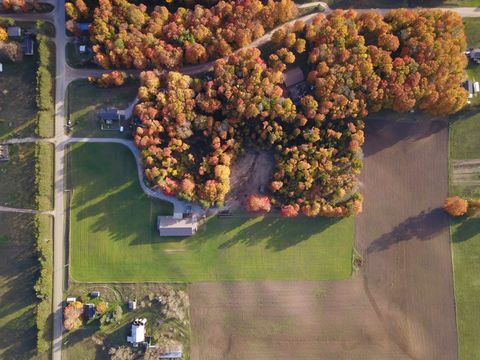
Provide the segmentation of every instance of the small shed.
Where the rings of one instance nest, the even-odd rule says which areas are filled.
[[[137,301],[136,299],[134,300],[129,300],[128,302],[128,306],[129,310],[136,310],[137,306]]]
[[[34,54],[34,42],[31,36],[27,35],[22,43],[22,49],[24,53],[24,55],[30,56]]]
[[[66,302],[68,304],[69,304],[76,301],[77,300],[76,297],[67,297]]]
[[[160,236],[192,236],[197,232],[198,228],[198,222],[195,216],[182,218],[178,218],[174,216],[159,216],[157,219],[157,228],[159,232]]]
[[[145,340],[145,326],[147,322],[147,321],[146,317],[142,319],[136,319],[132,322],[131,331],[131,336],[127,336],[127,342],[131,343],[133,346],[137,346],[139,343],[143,343]]]
[[[22,33],[22,31],[20,27],[16,26],[12,26],[7,28],[8,37],[13,38],[17,38],[21,37]]]
[[[90,293],[90,297],[92,298],[96,298],[100,297],[100,292],[98,291],[91,291]]]
[[[283,75],[285,85],[287,88],[295,85],[304,81],[305,77],[303,71],[299,68],[301,67],[295,67],[285,72]]]
[[[4,64],[0,63],[0,73],[3,72],[3,65]]]
[[[82,54],[86,52],[86,45],[80,45],[79,48],[79,52]]]
[[[89,303],[84,305],[84,317],[88,320],[92,320],[96,313],[95,305],[93,303]]]
[[[8,145],[0,145],[0,161],[8,161],[9,159],[9,149]]]

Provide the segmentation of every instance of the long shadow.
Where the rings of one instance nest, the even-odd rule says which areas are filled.
[[[423,211],[416,216],[410,217],[395,227],[391,232],[384,234],[375,240],[368,246],[367,251],[368,254],[385,250],[402,241],[407,241],[416,238],[422,240],[428,240],[434,237],[439,232],[446,228],[448,224],[446,216],[443,210],[439,208],[436,208],[428,212]]]
[[[464,217],[457,219],[453,220],[453,224],[461,224],[456,226],[454,231],[452,235],[452,240],[454,243],[461,242],[469,240],[480,233],[480,217],[473,217],[465,219]]]
[[[425,138],[445,129],[449,125],[444,119],[410,122],[401,121],[401,116],[406,117],[410,115],[401,114],[397,114],[390,111],[381,111],[381,112],[369,115],[365,121],[365,136],[366,140],[363,148],[363,152],[366,157],[376,154],[378,152],[391,147],[398,143],[409,139],[415,141]]]
[[[337,218],[332,218],[328,219],[324,218],[313,219],[309,218],[287,219],[278,217],[266,217],[254,223],[246,228],[241,230],[229,240],[219,245],[218,249],[226,249],[238,244],[242,244],[248,246],[253,246],[267,239],[265,246],[266,249],[270,249],[276,251],[281,251],[294,246],[304,241],[309,239],[314,235],[322,232],[340,220]]]

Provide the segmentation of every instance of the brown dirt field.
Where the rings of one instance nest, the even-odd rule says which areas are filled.
[[[439,209],[448,188],[447,153],[448,134],[446,124],[440,121],[417,123],[400,123],[372,120],[367,122],[367,142],[365,146],[365,168],[360,180],[365,199],[364,213],[356,219],[356,245],[365,258],[364,268],[350,280],[334,282],[256,282],[202,283],[190,285],[192,337],[192,360],[305,359],[420,359],[451,360],[457,358],[457,349],[451,259],[447,218]]]
[[[234,163],[231,170],[230,185],[231,190],[226,198],[225,207],[232,211],[242,210],[247,196],[253,193],[258,193],[261,186],[267,189],[268,182],[271,180],[275,162],[271,153],[263,151],[251,150],[244,155],[238,158]]]

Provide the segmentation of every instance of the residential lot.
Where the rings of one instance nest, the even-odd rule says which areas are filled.
[[[3,71],[1,75],[0,90],[0,139],[15,137],[21,137],[34,135],[36,122],[37,107],[36,104],[36,76],[38,56],[25,56],[22,62],[16,63],[9,63],[7,62],[3,64]]]
[[[72,82],[67,88],[68,115],[73,127],[71,135],[75,137],[126,137],[125,133],[121,133],[118,131],[100,131],[99,111],[104,108],[110,107],[114,107],[118,109],[125,109],[135,98],[138,88],[138,83],[134,81],[130,81],[126,84],[120,87],[106,88],[100,88],[91,84],[86,80],[79,80]],[[128,127],[128,123],[124,122],[125,131]]]
[[[457,322],[459,341],[459,357],[466,360],[480,357],[480,346],[476,335],[480,331],[480,327],[477,320],[480,315],[480,290],[478,276],[480,272],[480,265],[478,261],[480,254],[480,218],[476,217],[467,218],[452,219],[451,226],[455,288]],[[465,173],[465,167],[459,167],[458,164],[471,164],[480,159],[480,145],[478,141],[480,134],[480,117],[477,113],[478,109],[474,108],[469,112],[465,112],[453,118],[450,127],[450,168],[451,174],[450,191],[451,195],[458,195],[468,197],[480,197],[480,164],[467,167],[469,172]]]
[[[71,276],[78,281],[194,281],[225,280],[305,280],[344,279],[350,277],[353,236],[353,219],[283,219],[275,217],[234,217],[227,219],[212,219],[195,236],[188,238],[160,238],[155,228],[156,217],[161,214],[171,214],[172,208],[164,203],[148,199],[140,189],[133,157],[127,148],[117,144],[76,144],[70,152],[73,193],[71,215]]]
[[[203,360],[259,358],[274,359],[455,359],[457,354],[451,261],[447,217],[438,209],[447,193],[447,128],[445,122],[395,122],[386,120],[389,114],[381,114],[377,120],[369,119],[366,127],[365,166],[361,179],[365,203],[364,212],[357,218],[355,231],[358,247],[364,255],[365,264],[360,273],[348,281],[298,283],[294,282],[268,283],[200,283],[189,286],[192,311],[192,357]]]
[[[24,214],[0,213],[0,252],[2,256],[0,263],[0,359],[33,359],[36,351],[36,338],[37,334],[35,320],[35,308],[37,300],[33,288],[38,273],[38,263],[35,252],[35,240],[33,232],[33,215]]]
[[[35,144],[32,143],[28,144],[17,144],[8,146],[10,159],[7,161],[0,161],[0,204],[4,206],[31,209],[35,208],[35,159],[34,155],[35,149]]]
[[[62,358],[69,360],[75,360],[79,359],[86,360],[110,359],[108,352],[111,347],[130,346],[127,342],[132,321],[137,318],[147,318],[146,336],[153,336],[160,346],[165,340],[165,334],[172,335],[174,339],[182,344],[184,359],[190,359],[190,330],[188,300],[184,285],[138,284],[86,284],[72,283],[66,295],[84,299],[88,298],[87,294],[92,291],[100,291],[100,302],[106,302],[110,308],[119,305],[123,308],[123,314],[118,324],[102,325],[98,317],[92,320],[77,330],[66,334],[62,354]],[[162,311],[165,307],[152,298],[161,293],[165,298],[179,299],[179,294],[186,296],[186,307],[179,308],[179,314],[187,315],[183,322],[176,319],[165,319],[165,315]],[[138,307],[133,311],[128,309],[127,302],[133,299],[137,299]]]

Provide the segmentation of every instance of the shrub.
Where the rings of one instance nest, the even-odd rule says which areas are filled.
[[[446,199],[444,202],[443,208],[449,215],[457,217],[466,214],[468,209],[468,201],[458,196],[454,196]]]
[[[35,183],[37,188],[36,201],[37,208],[40,210],[49,210],[53,208],[53,157],[54,155],[52,145],[48,143],[41,142],[37,142],[35,146],[35,158],[36,162],[35,167]]]

